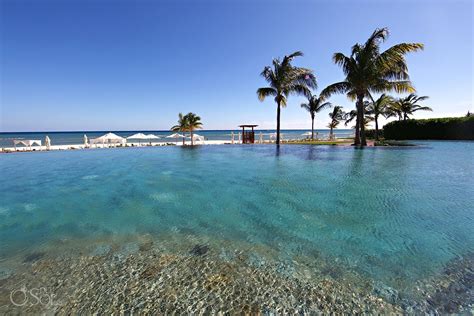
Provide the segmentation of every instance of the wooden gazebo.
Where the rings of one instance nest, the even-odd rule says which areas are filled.
[[[242,128],[242,143],[245,144],[253,144],[255,140],[254,129],[254,128],[258,126],[258,125],[248,124],[246,124],[238,126]],[[251,131],[245,131],[245,128],[251,128]]]

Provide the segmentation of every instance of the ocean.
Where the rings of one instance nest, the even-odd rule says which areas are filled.
[[[44,140],[47,135],[51,140],[51,145],[63,145],[82,144],[84,134],[89,138],[96,138],[101,136],[108,132],[112,132],[123,137],[127,137],[137,133],[152,133],[162,138],[156,142],[164,142],[175,141],[166,137],[174,132],[160,130],[149,130],[145,131],[141,130],[135,131],[83,131],[61,132],[0,132],[0,147],[13,147],[13,139],[32,139],[45,141]],[[196,133],[203,136],[208,140],[231,140],[231,132],[237,133],[241,130],[198,130]],[[281,130],[283,139],[296,139],[307,137],[302,135],[311,130]],[[353,130],[349,129],[338,129],[333,131],[337,138],[353,137]],[[270,139],[270,134],[275,133],[275,130],[255,130],[256,138],[262,133],[264,140]],[[327,138],[329,135],[329,129],[319,129],[314,131],[317,133],[319,138]],[[236,133],[235,137],[238,137]]]

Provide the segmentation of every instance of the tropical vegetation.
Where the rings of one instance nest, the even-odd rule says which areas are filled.
[[[345,80],[330,85],[321,92],[321,96],[328,97],[337,93],[344,93],[352,100],[356,100],[356,110],[355,145],[360,145],[364,146],[367,144],[366,139],[364,121],[365,113],[364,98],[372,98],[371,93],[383,93],[389,91],[394,91],[398,93],[402,93],[406,92],[413,93],[415,90],[409,78],[408,71],[408,67],[405,59],[405,55],[410,52],[415,52],[423,49],[423,44],[419,43],[401,43],[393,46],[382,52],[380,50],[380,46],[388,37],[388,29],[383,28],[381,29],[376,29],[364,44],[355,44],[352,48],[349,57],[340,52],[333,55],[333,60],[337,65],[341,66],[345,76]]]
[[[394,114],[392,115],[397,115],[399,120],[407,120],[414,112],[422,110],[423,111],[432,111],[431,107],[419,105],[419,102],[426,100],[429,96],[418,96],[413,93],[405,97],[397,99],[390,104],[388,108]]]
[[[314,140],[314,130],[315,114],[323,110],[324,109],[329,108],[333,105],[329,102],[325,102],[325,98],[321,96],[313,95],[309,95],[308,97],[308,101],[307,103],[303,103],[299,106],[309,112],[312,121],[311,128],[311,140]]]
[[[294,94],[309,97],[311,88],[316,88],[317,85],[315,77],[312,70],[305,68],[293,66],[291,63],[295,57],[303,56],[302,52],[298,51],[286,56],[281,60],[278,58],[273,59],[272,66],[266,66],[261,73],[261,76],[268,82],[269,86],[260,88],[257,91],[257,95],[260,101],[262,101],[266,98],[272,96],[277,105],[276,143],[278,146],[280,143],[280,118],[281,108],[286,106],[289,95]]]
[[[378,121],[380,116],[386,117],[386,118],[392,115],[391,109],[392,103],[393,105],[394,100],[390,95],[382,94],[378,99],[368,103],[367,108],[367,114],[372,116],[375,124],[375,132],[374,134],[375,140],[379,140],[379,128]]]
[[[474,140],[474,116],[467,117],[462,117],[443,118],[425,119],[411,119],[391,122],[386,124],[383,129],[385,139],[399,140],[416,139],[428,139],[451,140]]]
[[[184,132],[182,133],[190,132],[191,142],[192,147],[194,144],[194,139],[193,134],[194,130],[202,128],[202,125],[201,118],[195,114],[191,112],[187,113],[189,114],[184,115],[180,112],[179,115],[178,124],[171,127],[171,130],[177,132]],[[183,137],[183,146],[185,143],[185,141]]]
[[[343,112],[343,118],[345,127],[355,119],[357,118],[357,112],[356,110],[352,110],[348,112]],[[373,116],[366,114],[364,117],[364,125],[365,129],[367,129],[369,124],[374,120]],[[368,113],[367,107],[368,109],[369,102],[365,101],[367,102],[364,102],[365,113]],[[351,127],[354,128],[355,128],[355,126]]]
[[[328,123],[328,128],[330,128],[330,140],[334,139],[333,130],[333,129],[337,127],[344,118],[344,113],[341,106],[335,106],[329,116],[331,120],[329,124]]]

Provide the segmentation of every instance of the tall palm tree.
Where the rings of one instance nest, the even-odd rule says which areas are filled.
[[[301,108],[303,108],[309,112],[311,117],[312,122],[311,131],[311,139],[314,140],[314,126],[315,114],[326,108],[329,108],[333,105],[329,102],[324,102],[325,98],[321,96],[311,95],[309,96],[308,97],[308,103],[303,103],[301,104]]]
[[[432,108],[426,106],[422,106],[417,102],[423,101],[429,98],[428,96],[418,96],[413,93],[406,97],[397,99],[397,100],[391,103],[390,110],[398,115],[399,119],[406,121],[409,117],[409,115],[413,115],[417,111],[423,110],[424,111],[432,111]]]
[[[185,116],[185,119],[187,123],[187,131],[191,132],[190,133],[191,139],[191,143],[192,147],[194,145],[193,138],[193,133],[195,129],[201,129],[202,127],[202,125],[201,118],[197,115],[191,112]]]
[[[379,134],[378,120],[380,115],[387,117],[391,115],[389,108],[394,101],[394,100],[391,96],[384,94],[382,94],[378,99],[369,103],[367,107],[367,112],[369,115],[373,115],[373,119],[375,123],[375,140],[379,140],[378,134]]]
[[[380,53],[380,44],[386,40],[388,36],[388,29],[384,28],[380,29],[376,29],[366,42],[362,45],[357,43],[352,47],[350,56],[346,56],[342,53],[334,53],[333,60],[337,65],[341,66],[346,77],[344,81],[338,82],[331,85],[324,89],[320,94],[326,97],[336,93],[344,93],[352,100],[356,100],[356,109],[357,113],[355,139],[355,145],[366,146],[365,126],[359,122],[363,122],[365,113],[364,108],[364,98],[369,96],[371,92],[381,93],[388,91],[394,91],[398,93],[415,91],[409,79],[407,64],[405,58],[405,54],[423,49],[423,44],[417,43],[401,43],[393,46]]]
[[[328,126],[330,129],[330,139],[333,139],[333,129],[337,127],[339,125],[340,121],[344,119],[344,113],[341,106],[335,106],[332,112],[328,114],[331,119],[331,121],[328,125]]]
[[[178,124],[171,127],[171,131],[178,132],[182,132],[185,137],[185,132],[188,130],[188,125],[187,118],[185,115],[184,117],[182,113],[179,113],[179,115]],[[183,146],[185,143],[185,138],[184,136],[183,139]]]
[[[269,87],[262,87],[257,90],[257,94],[260,101],[263,101],[266,97],[273,96],[275,101],[277,104],[277,127],[276,144],[280,145],[280,115],[281,107],[285,107],[287,104],[287,99],[290,94],[310,96],[310,88],[317,88],[316,79],[311,69],[296,67],[290,64],[295,57],[303,56],[302,52],[298,51],[286,56],[281,60],[277,58],[273,59],[272,66],[266,66],[261,73],[261,76],[269,83]]]

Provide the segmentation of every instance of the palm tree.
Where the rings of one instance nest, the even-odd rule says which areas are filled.
[[[193,140],[193,131],[196,129],[201,129],[202,127],[202,125],[201,118],[195,114],[191,112],[185,116],[185,119],[187,123],[187,131],[191,132],[190,133],[191,139],[191,143],[192,147],[194,145]]]
[[[314,140],[314,126],[315,114],[326,108],[329,108],[333,105],[329,102],[323,102],[326,100],[321,96],[312,95],[308,96],[308,103],[303,103],[301,104],[301,108],[303,108],[307,110],[310,114],[312,122],[311,133],[311,139]]]
[[[351,111],[343,113],[343,120],[345,121],[344,124],[346,126],[351,122],[357,117],[357,111],[355,110],[351,110]],[[364,104],[365,113],[367,113],[364,117],[364,127],[366,127],[367,128],[369,123],[373,121],[374,121],[374,117],[370,115],[370,114],[367,109],[370,103],[367,101],[365,101]]]
[[[287,99],[290,94],[310,96],[310,88],[317,88],[316,79],[311,69],[296,67],[290,64],[295,57],[303,56],[302,52],[298,51],[286,56],[281,60],[277,58],[273,59],[272,66],[266,66],[261,73],[261,76],[269,83],[269,87],[258,88],[257,94],[260,101],[263,101],[266,97],[273,96],[275,101],[277,104],[277,127],[276,144],[280,145],[280,116],[281,106],[285,107],[287,104]]]
[[[383,28],[381,29],[376,29],[364,44],[355,44],[352,48],[350,56],[346,56],[342,53],[334,53],[333,60],[337,65],[341,66],[346,77],[344,81],[338,82],[331,85],[324,89],[321,93],[324,97],[328,97],[333,94],[338,93],[344,93],[352,100],[356,100],[356,107],[357,115],[356,122],[355,145],[365,146],[366,142],[365,129],[364,124],[360,124],[364,119],[364,98],[369,96],[371,92],[381,93],[388,91],[394,91],[398,93],[415,91],[409,79],[407,64],[405,58],[405,54],[423,49],[423,44],[417,43],[403,43],[395,45],[380,53],[380,44],[386,40],[388,36],[388,29]]]
[[[330,129],[330,139],[333,139],[333,129],[337,127],[339,125],[340,121],[344,119],[344,113],[341,106],[335,106],[332,112],[328,114],[331,119],[331,121],[328,125],[328,126]]]
[[[382,94],[378,99],[374,101],[369,103],[367,107],[367,112],[369,115],[373,115],[373,119],[375,123],[375,140],[379,140],[378,134],[379,132],[378,123],[378,119],[380,115],[387,117],[391,115],[389,109],[391,105],[394,101],[392,97],[388,95],[384,94]]]
[[[406,121],[409,117],[409,115],[413,115],[414,112],[422,110],[427,111],[432,111],[431,107],[426,106],[422,106],[417,103],[423,101],[429,98],[428,96],[418,96],[413,93],[406,97],[397,99],[395,102],[392,102],[390,109],[392,112],[397,114],[400,120]]]
[[[171,131],[178,132],[182,132],[185,137],[185,132],[188,130],[188,125],[187,118],[185,115],[184,117],[182,113],[179,113],[179,115],[178,124],[171,127]],[[185,145],[185,138],[184,136],[183,139],[183,145]]]

